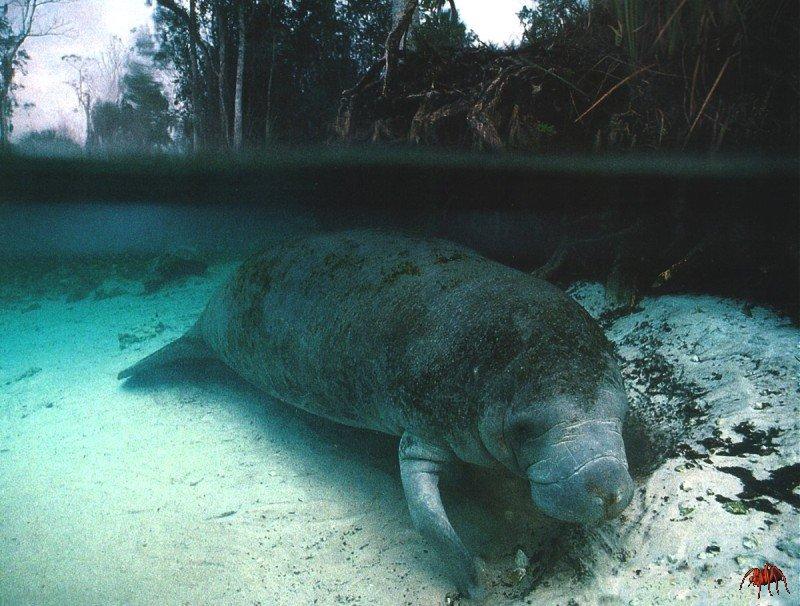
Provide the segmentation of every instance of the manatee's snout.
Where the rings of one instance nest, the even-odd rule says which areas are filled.
[[[621,461],[613,457],[601,457],[587,463],[567,478],[546,484],[531,482],[532,499],[537,507],[550,516],[566,521],[593,525],[618,516],[630,502],[633,494],[633,483],[626,467]]]
[[[560,428],[553,434],[540,437],[534,463],[527,468],[527,475],[531,483],[531,494],[535,505],[547,515],[561,520],[589,525],[596,524],[618,516],[630,502],[633,494],[633,482],[629,474],[622,437],[613,422],[589,422],[564,429]]]

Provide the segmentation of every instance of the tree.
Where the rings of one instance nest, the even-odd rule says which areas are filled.
[[[145,33],[141,32],[137,38],[135,50],[129,56],[122,74],[120,85],[121,93],[119,101],[102,101],[95,104],[92,109],[91,121],[93,125],[93,143],[98,148],[113,151],[150,151],[167,147],[172,143],[171,131],[174,120],[170,108],[170,103],[156,75],[152,61],[153,50],[151,38]]]
[[[75,138],[68,125],[62,123],[59,127],[38,131],[28,132],[18,139],[14,148],[24,154],[42,156],[79,156],[82,152],[82,148]]]
[[[413,38],[417,52],[433,52],[439,54],[455,51],[471,46],[476,42],[477,38],[473,32],[468,30],[465,25],[460,19],[454,0],[448,0],[448,10],[443,10],[446,0],[420,0],[420,10],[423,14],[414,28],[406,35]]]
[[[201,123],[202,119],[202,113],[199,109],[200,102],[198,56],[198,52],[199,27],[197,21],[197,17],[196,0],[190,0],[189,19],[189,25],[188,29],[189,37],[189,47],[190,67],[192,94],[192,103],[194,122],[192,131],[194,151],[197,152],[200,147],[200,133],[202,129]]]
[[[200,148],[226,148],[239,149],[278,139],[324,140],[331,135],[331,128],[343,90],[355,84],[361,72],[367,69],[381,52],[391,23],[391,0],[195,0],[193,20],[191,0],[156,0],[154,18],[159,39],[159,61],[175,70],[176,103],[180,128],[188,139],[197,131]],[[192,45],[197,47],[197,59],[193,59]]]
[[[384,94],[388,94],[391,90],[395,71],[403,43],[411,27],[419,6],[419,0],[394,0],[393,5],[393,26],[387,37],[385,45],[385,61]]]
[[[95,133],[94,138],[96,148],[108,151],[134,151],[141,152],[166,148],[171,142],[170,129],[172,125],[172,118],[169,111],[169,102],[159,84],[142,64],[134,63],[123,77],[123,95],[120,103],[100,102],[93,107],[92,118]]]
[[[178,54],[186,54],[177,65],[188,66],[189,95],[184,97],[183,101],[188,101],[190,106],[187,115],[192,139],[193,151],[200,151],[205,130],[204,118],[206,114],[201,82],[203,78],[202,69],[209,70],[211,59],[208,46],[201,36],[201,23],[197,0],[189,0],[188,8],[178,0],[154,0],[160,10],[156,15],[155,20],[157,27],[167,27],[176,32],[180,32],[180,37],[185,39],[178,42],[183,48],[175,48],[172,52]],[[147,0],[148,6],[153,0]]]
[[[93,121],[93,106],[100,102],[119,103],[122,95],[122,76],[132,56],[132,51],[126,47],[120,38],[112,36],[103,51],[96,57],[86,57],[74,54],[66,55],[61,57],[72,73],[72,78],[66,82],[75,90],[79,108],[83,112],[85,120],[85,146],[91,149],[95,144]],[[146,43],[137,38],[139,46]]]
[[[228,2],[219,1],[214,19],[215,29],[215,35],[218,42],[217,92],[218,96],[221,142],[224,147],[230,146],[230,130],[228,108],[226,96],[227,78],[228,44]]]
[[[22,70],[29,57],[22,47],[27,38],[49,36],[64,33],[66,25],[54,15],[44,23],[40,23],[40,13],[50,5],[66,3],[73,0],[0,0],[0,145],[7,143],[12,128],[10,122],[14,107],[14,93],[20,87],[15,81],[15,73]]]
[[[120,38],[116,36],[111,36],[105,48],[100,54],[97,60],[97,69],[99,80],[97,92],[98,98],[111,101],[118,102],[122,93],[121,82],[123,71],[130,55],[129,50]]]
[[[540,0],[532,7],[524,6],[517,15],[525,29],[525,36],[529,43],[534,44],[546,45],[564,34],[566,28],[588,14],[590,6],[583,0]]]
[[[96,60],[73,54],[62,56],[61,59],[74,71],[74,77],[68,83],[76,93],[78,104],[84,114],[85,120],[85,141],[87,147],[91,146],[93,136],[92,127],[91,111],[96,98],[95,90],[96,88],[93,78],[97,63]]]
[[[393,0],[393,26],[386,39],[385,48],[385,67],[383,93],[385,96],[391,94],[396,69],[403,46],[413,49],[417,42],[424,42],[425,47],[443,50],[450,48],[460,48],[471,44],[475,39],[474,34],[468,33],[465,26],[460,22],[455,0]],[[445,16],[441,11],[446,1],[449,6],[449,11]],[[420,18],[420,13],[424,13],[424,20]]]
[[[238,44],[236,77],[234,111],[234,151],[241,151],[243,140],[243,90],[246,49],[247,31],[247,24],[245,12],[245,5],[243,1],[239,0],[237,8],[237,22]]]

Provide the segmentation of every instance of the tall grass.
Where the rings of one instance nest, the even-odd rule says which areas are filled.
[[[683,82],[686,126],[684,145],[703,121],[713,121],[717,131],[713,135],[720,142],[735,114],[742,114],[741,107],[735,108],[730,95],[727,103],[715,103],[715,99],[726,86],[730,89],[732,79],[737,81],[738,94],[757,96],[759,87],[766,88],[776,84],[763,77],[770,72],[790,74],[786,64],[794,59],[781,56],[780,44],[784,44],[784,53],[797,53],[797,23],[783,25],[780,20],[796,16],[796,7],[786,0],[607,0],[593,3],[593,11],[605,10],[616,44],[628,59],[628,73],[633,73],[648,64],[661,73],[679,77]],[[785,40],[776,44],[771,39],[780,31]]]
[[[751,141],[758,139],[787,141],[797,133],[798,80],[800,49],[799,6],[798,0],[567,0],[542,0],[519,15],[528,24],[527,37],[539,62],[555,64],[585,91],[594,87],[593,97],[584,105],[576,103],[574,120],[588,128],[599,128],[612,117],[623,122],[624,135],[637,145],[646,137],[654,147],[664,144],[684,146],[692,140],[696,146],[719,149],[724,140]],[[558,27],[547,27],[550,20]]]
[[[747,35],[747,22],[754,10],[774,12],[782,2],[778,0],[675,0],[611,0],[608,4],[611,14],[616,23],[611,25],[619,43],[624,47],[632,64],[654,55],[668,60],[689,49],[700,49],[719,35]],[[595,2],[595,8],[602,4]]]

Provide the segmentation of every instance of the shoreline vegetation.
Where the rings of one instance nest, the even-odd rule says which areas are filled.
[[[664,0],[542,0],[518,13],[525,32],[521,42],[502,47],[484,43],[460,21],[457,0],[355,0],[344,4],[316,0],[295,5],[274,0],[210,1],[155,0],[152,28],[136,29],[129,43],[114,38],[98,57],[64,56],[64,71],[76,92],[77,109],[85,118],[85,132],[78,135],[60,127],[15,137],[15,146],[34,153],[79,153],[80,147],[96,153],[149,153],[161,151],[209,155],[266,155],[276,146],[373,143],[534,154],[654,152],[796,154],[799,142],[800,54],[800,5],[787,0]],[[25,40],[12,12],[0,18],[0,53],[13,66],[0,79],[5,123],[16,110],[14,92],[28,56],[15,46]],[[50,15],[40,9],[41,30]],[[28,36],[36,32],[36,22],[28,25]]]
[[[337,119],[337,133],[346,140],[396,141],[461,148],[549,153],[570,150],[596,153],[653,150],[709,152],[751,150],[796,153],[798,136],[798,5],[788,2],[719,2],[712,0],[651,2],[644,0],[544,0],[520,13],[526,39],[516,48],[501,48],[450,39],[449,46],[423,29],[413,50],[406,50],[387,91],[387,69],[370,71],[346,94]]]

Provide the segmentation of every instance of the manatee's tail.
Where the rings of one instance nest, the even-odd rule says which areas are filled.
[[[120,380],[145,374],[157,368],[168,366],[181,361],[197,361],[214,358],[214,354],[204,340],[195,326],[178,339],[168,344],[131,366],[121,371],[116,377]]]

